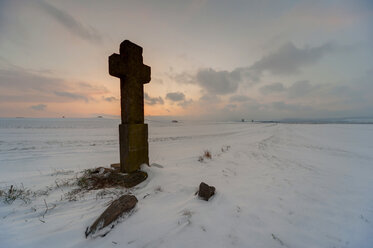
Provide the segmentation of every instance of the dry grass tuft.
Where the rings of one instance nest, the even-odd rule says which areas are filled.
[[[135,172],[130,174],[125,174],[121,173],[117,170],[103,167],[97,167],[99,168],[85,170],[82,176],[78,179],[77,184],[81,190],[92,190],[108,188],[121,187],[130,188],[138,184],[143,181],[147,178],[147,173],[140,171]]]
[[[159,192],[163,192],[163,190],[161,186],[157,186],[154,190],[156,193]]]
[[[18,199],[19,200],[21,200],[26,204],[31,202],[31,196],[32,198],[35,194],[35,192],[33,192],[29,189],[25,189],[24,187],[19,187],[11,185],[10,187],[3,190],[0,190],[0,198],[3,202],[7,204],[11,204]]]
[[[101,189],[119,186],[125,186],[121,184],[123,183],[123,176],[116,170],[108,168],[100,167],[92,169],[88,169],[84,171],[82,176],[78,178],[77,183],[77,184],[81,189],[86,190],[90,190]]]
[[[229,145],[225,145],[227,146],[223,146],[221,149],[221,153],[222,151],[223,153],[229,151],[230,147]]]
[[[204,155],[203,156],[208,159],[212,159],[212,156],[210,151],[209,150],[205,150],[204,153]]]
[[[199,156],[198,161],[200,162],[204,162],[206,158],[207,159],[212,159],[212,155],[210,151],[209,150],[205,150],[203,154],[204,155]]]

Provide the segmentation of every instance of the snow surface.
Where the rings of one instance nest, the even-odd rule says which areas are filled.
[[[49,194],[35,198],[28,205],[18,200],[9,205],[0,202],[0,247],[195,247],[351,247],[368,248],[373,246],[373,125],[327,124],[323,125],[301,124],[263,124],[241,123],[184,122],[149,121],[149,139],[151,167],[142,167],[149,175],[149,179],[128,192],[134,194],[139,200],[134,212],[122,218],[115,228],[104,237],[85,238],[84,231],[102,212],[120,190],[112,188],[111,194],[95,191],[80,196],[77,201],[70,201],[64,197],[73,187],[54,187],[65,179],[72,178],[83,169],[109,165],[119,161],[117,130],[118,120],[96,119],[0,119],[0,189],[14,185],[38,191],[48,187],[54,188]],[[201,180],[216,187],[216,195],[207,202],[198,199],[195,195]],[[199,163],[198,158],[207,148],[212,154],[212,158]],[[49,209],[46,213],[46,203]]]

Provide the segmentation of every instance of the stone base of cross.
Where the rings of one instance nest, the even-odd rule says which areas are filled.
[[[121,123],[119,126],[120,161],[121,172],[130,173],[140,169],[141,164],[149,164],[148,147],[148,126],[144,122],[144,99],[143,84],[150,83],[151,70],[149,66],[143,64],[142,47],[139,46],[125,39],[120,45],[120,54],[112,54],[109,58],[109,74],[116,77],[120,78],[121,98]]]
[[[141,164],[149,164],[148,147],[148,124],[119,124],[119,136],[120,152],[120,156],[121,172],[124,172],[128,173],[133,172],[139,169]]]

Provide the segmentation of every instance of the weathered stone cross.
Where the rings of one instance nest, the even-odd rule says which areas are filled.
[[[141,164],[149,164],[148,149],[148,126],[144,122],[144,99],[143,84],[150,83],[151,68],[143,63],[142,52],[143,48],[125,39],[120,45],[120,54],[112,54],[109,58],[109,75],[120,78],[121,100],[121,123],[119,127],[120,159],[120,164],[121,172],[131,173],[139,169]]]

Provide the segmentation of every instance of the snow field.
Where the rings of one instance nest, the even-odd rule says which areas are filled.
[[[97,196],[98,191],[88,193],[73,201],[61,198],[72,187],[64,187],[52,190],[49,195],[38,197],[28,204],[17,201],[10,205],[0,203],[0,247],[61,247],[315,247],[373,247],[373,231],[373,164],[373,125],[336,125],[221,123],[165,123],[149,122],[150,159],[154,166],[142,168],[149,173],[149,179],[127,192],[134,194],[139,201],[133,213],[124,217],[107,236],[85,239],[84,231],[102,212],[110,200],[126,190],[111,189],[111,194]],[[8,129],[0,129],[1,145],[0,174],[0,187],[23,183],[25,187],[37,190],[53,184],[57,181],[74,177],[74,173],[86,169],[118,162],[116,134],[116,128],[93,128],[83,132],[76,129],[61,128],[61,130],[37,130],[31,129],[11,130],[24,135],[14,137]],[[216,195],[207,202],[198,199],[195,194],[201,181],[216,187]],[[6,151],[6,147],[17,147],[17,143],[40,144],[27,153]],[[197,161],[206,149],[212,153],[212,160]],[[65,141],[58,147],[43,146],[52,139]],[[46,208],[44,200],[50,208],[43,218]]]

